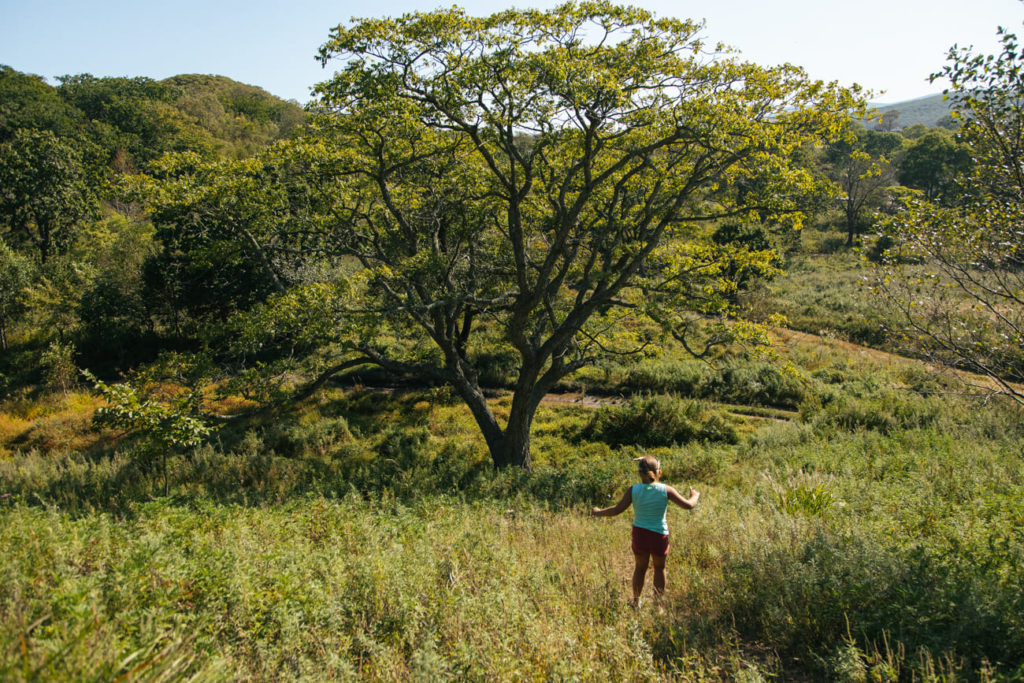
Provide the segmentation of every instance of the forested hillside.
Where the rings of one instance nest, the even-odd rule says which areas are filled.
[[[244,159],[293,134],[308,116],[298,105],[275,98],[261,89],[216,76],[183,75],[159,81],[142,77],[96,78],[87,74],[62,77],[54,88],[38,77],[0,66],[0,142],[3,146],[3,231],[0,235],[6,278],[0,314],[0,344],[7,352],[0,364],[4,389],[39,382],[38,362],[38,348],[76,348],[101,365],[115,361],[122,368],[159,352],[152,322],[153,291],[146,284],[158,276],[149,265],[157,255],[151,226],[137,195],[128,187],[134,179],[157,171],[162,157],[174,153],[209,162]],[[24,357],[18,350],[37,348]]]
[[[221,76],[43,79],[0,66],[0,556],[0,678],[7,680],[121,679],[612,680],[1016,680],[1024,670],[1024,419],[1023,79],[1024,53],[1006,32],[999,56],[951,52],[949,120],[870,119],[862,92],[813,81],[796,66],[762,67],[725,54],[707,58],[699,24],[598,3],[475,19],[454,8],[333,28],[319,54],[335,70],[307,110]],[[666,592],[631,602],[630,517],[588,519],[632,489],[639,456],[659,458],[667,484],[702,493],[694,510],[669,509],[672,546]]]
[[[140,165],[171,151],[193,151],[205,157],[241,157],[289,135],[306,117],[298,103],[282,101],[259,88],[218,76],[182,75],[158,81],[143,77],[97,78],[87,74],[60,77],[57,87],[49,86],[42,78],[0,65],[0,140],[8,141],[20,130],[49,131],[57,137],[96,147],[97,160],[116,172],[137,171]]]

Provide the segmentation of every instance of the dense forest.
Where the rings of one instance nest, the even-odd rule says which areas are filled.
[[[729,56],[701,59],[699,25],[599,3],[473,19],[456,8],[336,27],[320,51],[322,62],[339,67],[306,108],[221,76],[41,78],[0,65],[0,545],[5,558],[0,591],[0,676],[6,679],[118,678],[726,680],[1017,680],[1024,671],[1024,452],[1024,271],[1023,54],[1013,34],[1002,31],[1003,53],[985,57],[956,47],[936,69],[951,83],[941,115],[920,123],[920,101],[871,112],[861,91],[812,81],[797,67],[760,67]],[[580,512],[619,499],[640,455],[656,455],[673,485],[699,487],[704,498],[691,515],[673,517],[669,590],[654,606],[629,607],[627,525],[587,519]]]

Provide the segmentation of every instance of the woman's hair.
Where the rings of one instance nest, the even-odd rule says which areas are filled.
[[[657,476],[657,474],[660,469],[660,463],[657,458],[649,455],[633,459],[638,464],[638,468],[642,476],[646,472],[651,472],[652,478]]]

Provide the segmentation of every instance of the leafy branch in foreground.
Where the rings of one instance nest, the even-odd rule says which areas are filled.
[[[920,200],[910,200],[905,210],[885,227],[892,244],[875,279],[874,292],[901,316],[902,332],[922,355],[987,377],[985,388],[1024,403],[1024,183],[1024,57],[1015,35],[999,29],[1004,49],[998,55],[976,55],[954,46],[942,74],[952,84],[946,95],[952,100],[955,115],[963,122],[959,138],[970,147],[974,165],[956,180],[959,192],[942,207]]]

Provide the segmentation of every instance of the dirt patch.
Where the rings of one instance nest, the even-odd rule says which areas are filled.
[[[557,394],[548,394],[542,399],[542,403],[547,404],[570,404],[585,408],[596,409],[603,406],[614,405],[619,405],[624,403],[624,399],[620,397],[603,397],[577,393],[561,393]]]

